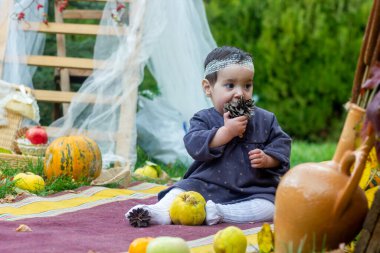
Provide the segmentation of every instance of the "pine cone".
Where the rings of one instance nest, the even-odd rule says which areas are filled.
[[[243,99],[243,97],[240,97],[240,99],[236,101],[232,101],[228,103],[224,104],[224,110],[230,112],[231,119],[232,118],[233,118],[245,115],[246,116],[249,118],[253,116],[254,116],[254,111],[255,105],[253,100],[252,99],[246,100]]]
[[[132,225],[134,227],[148,227],[150,222],[150,218],[151,218],[148,211],[143,209],[144,208],[139,208],[132,210],[129,214],[127,218],[128,218],[130,225]]]

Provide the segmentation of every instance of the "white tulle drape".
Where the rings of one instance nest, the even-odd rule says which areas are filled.
[[[1,79],[10,83],[22,84],[33,88],[32,79],[37,67],[27,66],[25,63],[25,55],[39,55],[43,53],[45,42],[45,34],[31,31],[26,32],[21,29],[23,25],[27,25],[31,22],[42,22],[43,18],[43,13],[47,11],[48,5],[48,0],[40,0],[38,3],[43,5],[43,7],[37,9],[37,2],[36,2],[32,0],[1,0],[0,3],[1,12],[0,17],[0,24],[7,22],[9,22],[9,26],[4,26],[8,29],[5,55]],[[17,19],[17,15],[22,11],[25,15],[24,20],[20,21]]]
[[[160,96],[152,101],[141,100],[141,108],[137,115],[138,142],[148,154],[166,163],[171,163],[178,159],[188,165],[192,160],[186,151],[182,139],[188,127],[188,123],[193,114],[201,109],[209,107],[211,104],[202,91],[201,82],[203,75],[203,63],[206,56],[216,45],[209,28],[202,1],[170,1],[165,10],[165,28],[155,43],[156,50],[154,50],[148,62],[148,68],[157,81],[160,92]]]
[[[161,94],[159,99],[153,103],[145,103],[140,111],[146,116],[148,108],[157,121],[137,120],[139,137],[150,155],[166,162],[173,162],[176,158],[188,164],[189,159],[183,146],[182,138],[185,132],[183,126],[197,110],[210,106],[201,89],[201,84],[203,69],[203,61],[208,52],[216,46],[210,32],[206,18],[202,1],[172,0],[153,0],[131,2],[128,8],[122,10],[130,16],[119,13],[122,21],[125,16],[127,24],[121,26],[111,18],[111,14],[116,8],[116,3],[112,1],[108,2],[103,13],[102,24],[114,31],[126,32],[126,36],[113,37],[107,36],[97,36],[94,59],[106,59],[102,67],[95,71],[85,82],[69,109],[67,116],[52,124],[62,129],[62,134],[68,134],[73,128],[85,131],[89,130],[104,133],[118,132],[120,106],[124,104],[131,105],[128,100],[143,80],[143,71],[146,63],[156,80]],[[108,140],[98,142],[101,148],[105,164],[117,161],[134,163],[136,159],[136,129],[129,138],[130,150],[129,154],[115,154],[115,142],[110,134]],[[177,122],[171,122],[172,128],[167,129],[169,119],[163,114],[155,114],[158,108],[165,108],[166,104],[176,110]],[[84,103],[89,93],[96,95],[97,102],[93,105]],[[158,136],[144,135],[145,131],[139,131],[140,128],[151,128],[157,133],[162,133]],[[100,101],[109,96],[114,96],[112,105],[106,105]],[[179,134],[175,135],[175,139],[171,138],[174,132]],[[168,138],[174,139],[168,144]],[[134,121],[132,114],[129,119]]]
[[[0,27],[2,30],[0,33],[0,77],[1,82],[0,91],[0,124],[7,124],[6,116],[6,112],[3,107],[5,98],[15,91],[11,87],[13,83],[33,87],[32,79],[37,67],[25,65],[25,55],[39,55],[43,52],[45,41],[45,34],[30,31],[26,33],[22,28],[23,24],[27,25],[33,22],[41,22],[44,18],[43,13],[46,13],[48,6],[48,0],[40,0],[38,3],[42,5],[42,8],[37,8],[37,3],[32,0],[0,0]],[[17,18],[20,13],[23,13],[24,17],[21,21]]]
[[[185,133],[186,125],[193,114],[197,111],[210,105],[203,93],[201,87],[204,57],[216,46],[209,29],[202,0],[139,0],[131,1],[128,6],[115,13],[118,3],[113,0],[109,0],[104,9],[101,23],[106,31],[118,33],[118,36],[110,36],[98,35],[94,52],[94,59],[103,61],[101,65],[84,83],[70,105],[67,115],[52,123],[52,127],[59,127],[58,135],[76,134],[85,132],[96,141],[101,134],[101,140],[97,141],[102,151],[105,167],[114,162],[135,164],[136,156],[136,147],[137,133],[149,155],[168,163],[178,159],[186,163],[190,161],[183,145],[182,137]],[[134,126],[131,136],[118,138],[117,141],[125,141],[130,145],[128,153],[116,153],[115,133],[119,132],[119,123],[120,107],[125,106],[133,108],[137,105],[133,95],[143,80],[144,70],[146,64],[156,80],[160,91],[160,97],[140,103],[141,107],[137,115],[137,132]],[[17,67],[6,66],[9,72],[2,78],[15,83],[31,84],[31,80],[17,79],[23,71],[28,70],[31,76],[32,72],[22,64]],[[166,108],[170,108],[171,115],[176,117],[169,117],[164,113],[159,112]],[[30,42],[43,46],[36,38],[25,38]],[[136,113],[132,113],[127,120],[135,122]],[[15,48],[17,54],[23,54],[25,49]],[[111,13],[117,14],[120,22],[116,22]],[[96,103],[88,103],[89,98],[93,99]],[[145,133],[151,132],[153,127],[153,136]],[[145,120],[141,120],[140,115],[144,115]],[[154,125],[149,119],[154,118]]]

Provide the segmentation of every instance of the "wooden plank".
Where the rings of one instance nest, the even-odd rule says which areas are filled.
[[[84,58],[63,57],[53,56],[29,56],[25,58],[28,65],[43,67],[69,68],[80,69],[93,69],[99,67],[101,63],[92,59]]]
[[[69,1],[84,2],[97,2],[101,3],[101,2],[105,3],[109,0],[71,0]],[[127,3],[125,2],[130,2],[130,0],[119,0],[119,2],[123,2]]]
[[[355,253],[365,253],[380,252],[379,243],[380,243],[379,239],[380,229],[380,189],[375,193],[374,201],[371,208],[368,213],[364,222],[363,227],[360,233],[360,236],[355,248]],[[376,246],[378,251],[373,251]]]
[[[70,103],[75,95],[79,95],[79,93],[68,91],[58,91],[46,90],[42,90],[34,89],[36,90],[32,90],[32,92],[37,101],[45,102],[60,103]],[[109,104],[113,104],[114,102],[117,98],[116,96],[110,96],[100,97],[93,94],[87,94],[85,95],[81,93],[80,95],[84,95],[86,97],[80,100],[84,103]]]
[[[69,74],[70,76],[79,77],[87,77],[91,75],[93,71],[92,70],[84,69],[69,69]]]
[[[380,251],[380,219],[377,220],[376,226],[372,234],[372,236],[369,242],[369,244],[366,252],[370,253],[379,253]]]
[[[109,141],[111,136],[111,139],[116,140],[119,138],[119,134],[117,133],[106,133],[103,131],[93,131],[95,130],[87,131],[80,131],[77,129],[70,129],[70,133],[71,135],[82,134],[88,136],[93,139],[99,141]],[[44,126],[45,130],[46,129],[48,136],[52,137],[54,138],[59,137],[58,134],[60,132],[60,128],[47,126]]]
[[[136,87],[130,93],[128,97],[120,107],[120,113],[119,117],[118,130],[121,137],[117,139],[116,146],[116,154],[121,156],[130,158],[132,144],[133,146],[136,139],[136,137],[132,135],[135,124],[136,118],[137,96],[138,92],[137,89],[139,80],[137,72],[132,72],[136,75],[130,76],[124,74],[122,78],[122,83],[130,83],[131,87]],[[142,1],[142,7],[139,11],[138,15],[134,15],[132,21],[139,25],[138,29],[135,30],[135,34],[131,34],[131,36],[136,37],[135,41],[130,42],[129,47],[132,51],[132,55],[129,57],[129,61],[125,63],[125,68],[128,68],[136,70],[141,67],[138,63],[137,59],[141,51],[142,31],[143,31],[142,27],[145,14],[146,1]],[[124,71],[126,73],[129,71]]]
[[[102,17],[102,11],[100,10],[74,10],[68,9],[70,10],[64,10],[62,13],[62,15],[64,19],[93,19],[100,20]]]
[[[39,90],[33,90],[33,94],[37,101],[47,102],[62,103],[69,103],[73,100],[72,99],[76,94],[75,92],[59,91]]]
[[[108,29],[111,31],[106,31],[106,29],[101,26],[92,24],[85,24],[63,23],[56,23],[52,22],[47,24],[36,22],[28,22],[30,23],[23,22],[23,31],[35,31],[44,33],[61,34],[85,35],[91,35],[95,36],[99,34],[100,35],[108,35],[115,36],[119,35],[123,33],[123,29],[120,27],[118,32],[112,29]]]
[[[69,92],[70,90],[70,81],[69,72],[68,68],[58,68],[60,69],[56,69],[59,74],[59,87],[61,91],[64,91]],[[62,57],[66,57],[66,44],[65,35],[63,34],[56,34],[57,52],[57,56]],[[63,23],[63,16],[62,12],[59,11],[58,6],[59,5],[55,4],[55,12],[54,10],[55,21],[58,23]],[[59,117],[60,115],[60,106],[56,104],[55,103],[54,117],[55,119]],[[68,110],[68,104],[64,104],[63,103],[62,108],[63,115],[66,115]]]

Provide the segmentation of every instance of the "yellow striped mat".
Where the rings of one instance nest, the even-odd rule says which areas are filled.
[[[29,218],[44,217],[48,217],[89,208],[108,203],[130,199],[145,199],[156,195],[167,186],[150,183],[142,183],[125,189],[112,189],[104,187],[91,187],[79,192],[69,192],[58,196],[50,197],[45,197],[31,196],[17,202],[0,204],[0,221],[14,221]],[[214,253],[212,244],[214,235],[194,240],[188,242],[192,253]],[[257,247],[257,234],[262,227],[255,227],[250,229],[243,230],[248,240],[248,247],[247,252],[258,252]]]
[[[135,186],[130,187],[127,189],[112,189],[104,187],[91,187],[85,190],[76,193],[72,192],[53,197],[42,197],[34,196],[28,197],[20,201],[13,203],[0,204],[0,220],[8,220],[6,221],[18,220],[27,218],[44,217],[54,216],[65,213],[81,210],[116,201],[131,199],[143,199],[158,195],[156,194],[167,187],[167,186],[150,183],[142,183]]]

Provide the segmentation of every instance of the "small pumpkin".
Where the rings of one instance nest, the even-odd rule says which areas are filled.
[[[24,173],[18,173],[18,174],[14,176],[13,181],[15,182],[15,186],[23,190],[26,190],[31,192],[35,192],[43,190],[45,186],[45,183],[42,177],[31,172],[28,172]]]
[[[80,135],[78,136],[66,136],[55,139],[48,147],[45,154],[44,165],[44,173],[48,179],[62,175],[70,176],[75,180],[87,178],[91,180],[97,178],[100,174],[102,167],[102,162],[101,153],[99,148],[95,141],[85,136]]]

